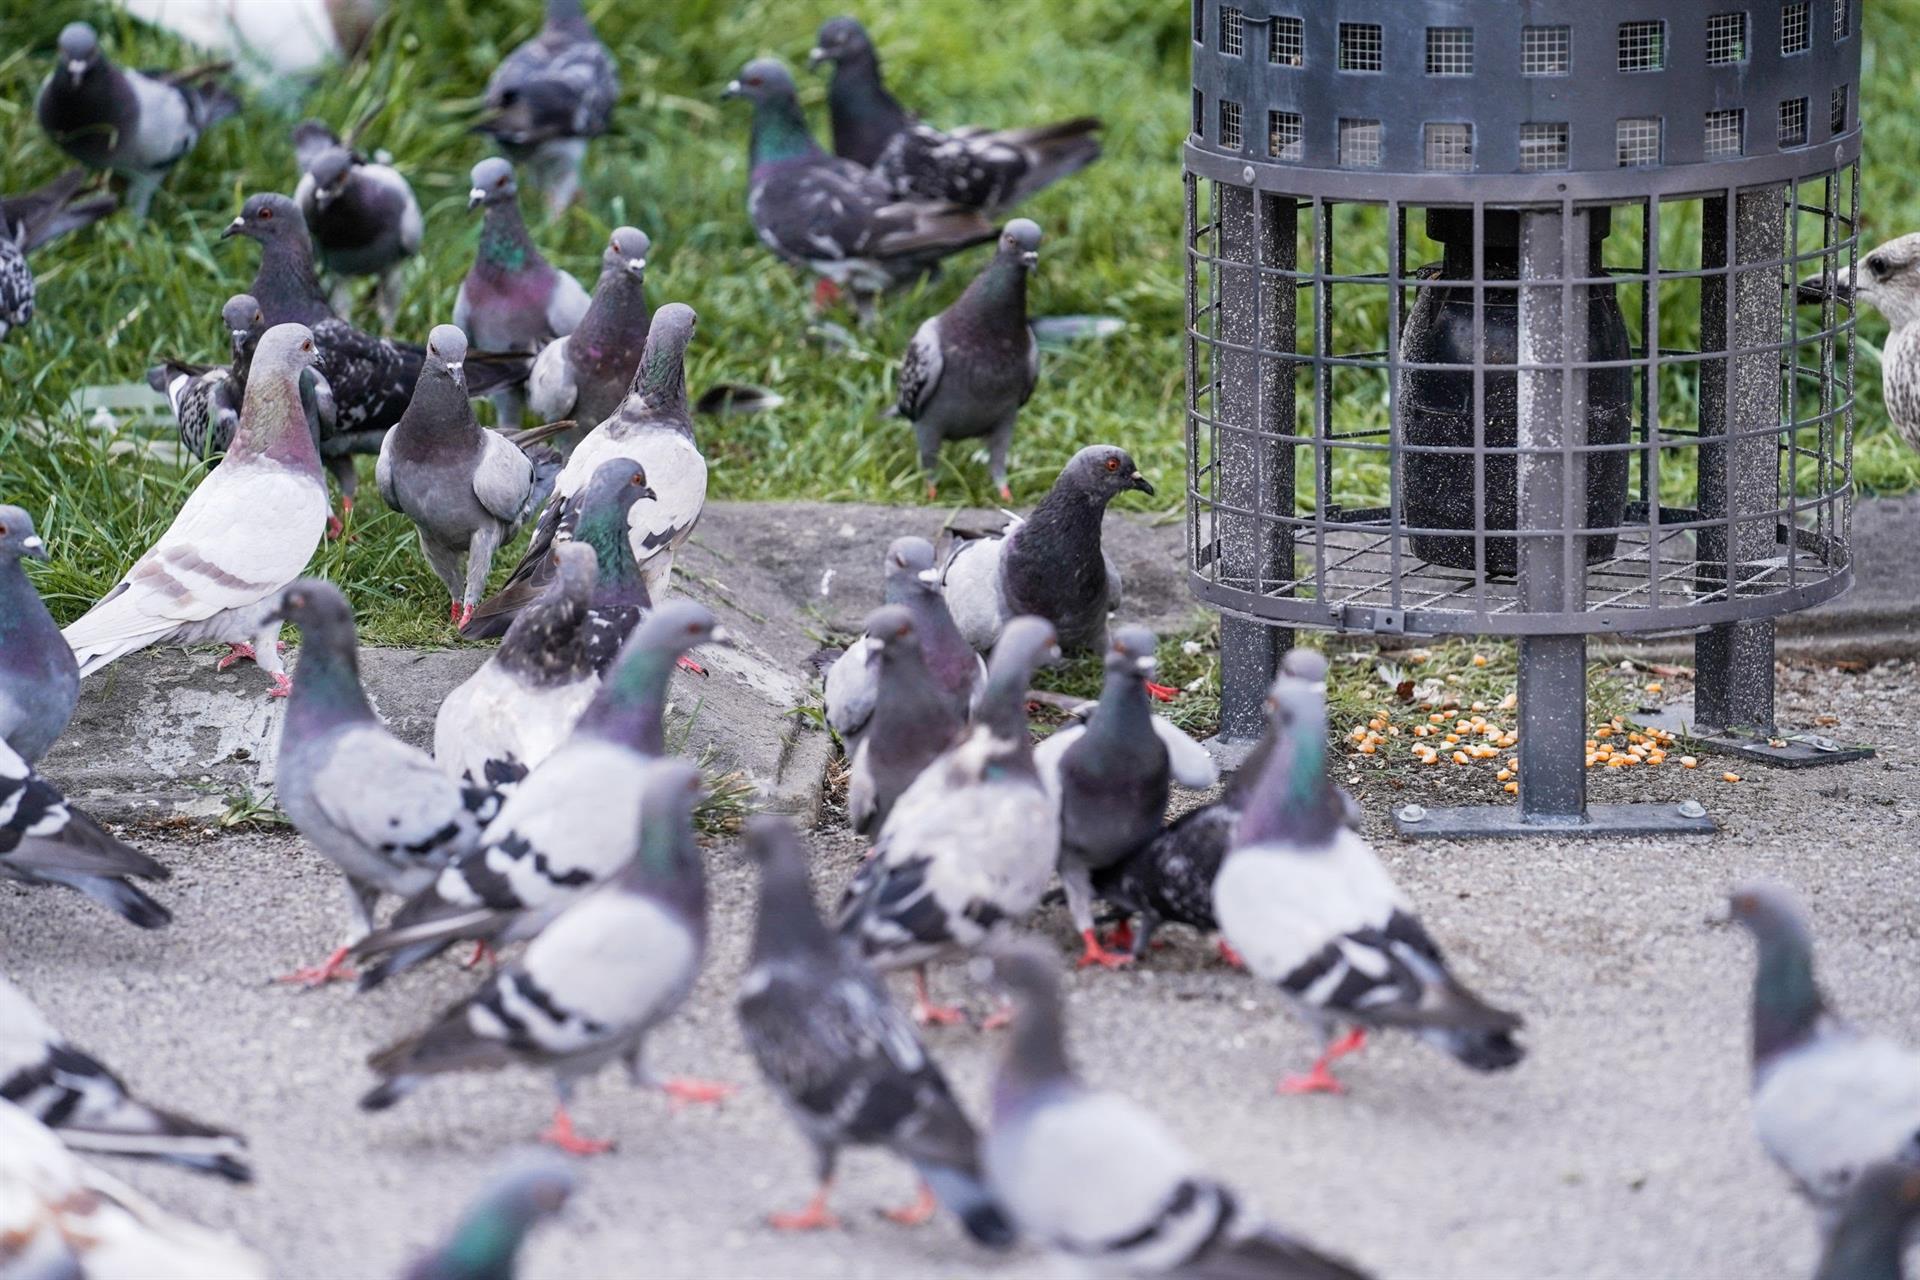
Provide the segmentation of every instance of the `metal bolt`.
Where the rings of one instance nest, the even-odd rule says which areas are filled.
[[[1414,824],[1422,822],[1428,813],[1420,804],[1409,804],[1399,809],[1397,815],[1403,823]]]
[[[1256,174],[1254,167],[1250,165],[1243,166],[1243,181],[1249,184],[1253,184]]]
[[[1706,816],[1706,809],[1698,800],[1688,799],[1678,804],[1678,812],[1682,817],[1690,819],[1698,819]]]

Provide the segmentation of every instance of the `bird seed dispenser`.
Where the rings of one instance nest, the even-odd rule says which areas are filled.
[[[1696,726],[1783,762],[1847,756],[1800,739],[1781,747],[1773,721],[1773,619],[1838,595],[1849,586],[1854,314],[1844,301],[1796,306],[1798,279],[1850,270],[1857,252],[1860,0],[1190,0],[1193,77],[1186,180],[1189,584],[1222,614],[1223,746],[1258,738],[1267,683],[1296,626],[1385,635],[1514,635],[1519,645],[1519,804],[1396,813],[1405,834],[1711,830],[1700,805],[1587,805],[1584,772],[1587,636],[1691,632],[1696,638]]]

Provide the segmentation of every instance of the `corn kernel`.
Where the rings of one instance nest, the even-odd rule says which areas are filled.
[[[1456,751],[1452,757],[1453,762],[1458,765],[1464,765],[1469,762],[1469,758],[1464,751]]]
[[[1377,749],[1375,745],[1369,742],[1361,745],[1358,749],[1359,754],[1366,755],[1372,755],[1377,753]]]
[[[1471,704],[1470,709],[1475,712],[1483,712],[1487,710],[1486,705],[1480,701],[1476,701]]]
[[[1387,729],[1387,721],[1376,717],[1368,722],[1367,727],[1375,731],[1381,731]]]
[[[1488,659],[1485,655],[1479,654],[1475,654],[1472,658],[1472,664],[1476,667],[1484,667],[1488,665]]]
[[[1681,757],[1680,762],[1683,768],[1690,769],[1697,767],[1698,761],[1696,757],[1688,755]]]
[[[1599,758],[1595,755],[1590,753],[1585,756],[1585,763],[1586,767],[1591,768],[1595,766]]]
[[[1509,693],[1502,700],[1499,705],[1499,709],[1504,710],[1513,710],[1517,705],[1517,693]]]
[[[1513,771],[1509,769],[1503,768],[1497,772],[1496,776],[1497,780],[1504,782],[1513,777]]]
[[[1722,774],[1723,780],[1730,783],[1736,783],[1741,781],[1741,777],[1736,773],[1730,771]]]
[[[1447,733],[1444,737],[1444,742],[1449,745],[1456,745],[1460,740],[1458,733]]]
[[[1648,683],[1644,688],[1647,693],[1657,695],[1663,693],[1664,687],[1661,682],[1656,681]]]
[[[1502,789],[1509,794],[1518,794],[1518,782],[1510,781]]]
[[[1443,714],[1435,712],[1428,716],[1428,720],[1430,724],[1443,724],[1447,718]]]
[[[1609,724],[1604,724],[1595,729],[1595,737],[1601,739],[1607,738],[1612,735],[1614,731],[1614,727]]]

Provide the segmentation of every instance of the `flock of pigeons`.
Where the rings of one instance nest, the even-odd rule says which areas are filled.
[[[231,362],[156,368],[190,449],[218,461],[162,536],[99,604],[61,631],[21,566],[48,554],[27,511],[0,505],[0,877],[79,891],[142,929],[171,919],[143,885],[169,873],[69,803],[36,768],[73,715],[81,678],[149,644],[222,642],[266,671],[286,706],[276,798],[303,837],[342,871],[352,917],[346,942],[293,983],[389,982],[464,941],[495,966],[467,997],[373,1056],[365,1110],[390,1108],[438,1075],[519,1065],[551,1073],[559,1101],[544,1140],[576,1156],[611,1146],[576,1131],[566,1106],[577,1082],[618,1059],[634,1081],[687,1101],[718,1102],[731,1086],[653,1073],[646,1037],[684,1003],[702,967],[710,928],[703,848],[694,836],[701,772],[668,750],[664,720],[674,671],[728,636],[708,608],[670,597],[672,558],[700,518],[707,481],[685,391],[692,308],[646,303],[646,235],[615,230],[592,293],[541,257],[521,216],[515,162],[563,209],[617,95],[614,62],[572,0],[550,0],[545,28],[498,68],[485,127],[507,152],[472,169],[481,243],[451,317],[419,348],[354,328],[319,281],[371,275],[388,318],[423,222],[405,179],[311,123],[296,135],[303,172],[295,195],[253,194],[226,230],[261,246],[253,288],[224,305]],[[1059,879],[1088,966],[1137,964],[1166,921],[1218,935],[1223,958],[1281,990],[1324,1042],[1312,1069],[1280,1082],[1283,1093],[1342,1092],[1331,1066],[1377,1031],[1406,1031],[1480,1072],[1517,1066],[1521,1020],[1467,989],[1361,834],[1357,805],[1327,778],[1326,662],[1296,649],[1274,683],[1268,737],[1218,798],[1166,824],[1170,789],[1217,782],[1209,755],[1153,710],[1156,637],[1110,621],[1123,587],[1101,537],[1108,502],[1153,487],[1121,448],[1095,444],[1073,457],[1037,509],[999,534],[935,546],[908,536],[886,549],[884,602],[824,674],[826,714],[850,761],[849,822],[872,846],[828,921],[816,911],[801,836],[782,819],[753,819],[744,838],[763,888],[737,1007],[748,1048],[814,1151],[817,1191],[780,1229],[832,1228],[828,1197],[841,1148],[882,1145],[915,1168],[922,1191],[900,1222],[948,1212],[984,1247],[1026,1238],[1108,1274],[1353,1278],[1363,1273],[1268,1224],[1135,1102],[1081,1082],[1068,1055],[1061,969],[1050,948],[1010,937]],[[834,156],[814,144],[782,64],[753,61],[729,89],[754,104],[749,209],[762,242],[858,304],[996,235],[996,256],[953,306],[921,326],[903,363],[898,413],[914,421],[930,478],[941,440],[984,435],[1001,491],[1012,426],[1038,375],[1024,299],[1040,229],[993,215],[1098,156],[1095,120],[1031,130],[940,132],[912,120],[886,92],[865,31],[841,18],[822,27],[814,59],[833,61]],[[0,1274],[256,1276],[265,1264],[244,1246],[169,1216],[72,1152],[149,1156],[238,1181],[251,1177],[239,1135],[148,1105],[0,980]],[[1920,1057],[1848,1027],[1823,1006],[1798,909],[1759,888],[1732,901],[1757,940],[1753,1101],[1761,1139],[1831,1227],[1823,1280],[1896,1277],[1904,1231],[1920,1209],[1920,1114]],[[410,518],[464,635],[501,637],[497,652],[441,706],[431,756],[394,738],[370,707],[358,676],[355,618],[337,587],[301,575],[323,536],[350,517],[357,453],[375,453],[381,498]],[[125,174],[136,213],[205,127],[237,107],[210,67],[159,77],[115,68],[84,24],[71,25],[39,101],[39,120],[76,161]],[[928,966],[971,957],[1009,999],[983,1022],[1011,1026],[986,1125],[975,1128],[915,1028],[970,1018],[931,997]],[[564,1201],[572,1175],[545,1163],[511,1169],[415,1276],[505,1275],[524,1232]],[[113,208],[75,173],[5,207],[2,245],[23,251]],[[1036,747],[1026,713],[1034,672],[1068,651],[1102,656],[1102,694]],[[20,252],[0,261],[10,324],[31,319],[31,275]],[[530,522],[532,543],[502,589],[484,594],[493,556]],[[283,670],[277,634],[289,622],[303,633],[296,679]],[[895,1006],[882,975],[914,971],[913,1011]],[[471,399],[486,395],[508,430],[482,428]]]

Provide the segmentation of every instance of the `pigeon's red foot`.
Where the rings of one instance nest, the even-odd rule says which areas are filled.
[[[908,1205],[882,1210],[880,1215],[888,1220],[902,1226],[915,1227],[924,1225],[932,1219],[937,1208],[937,1201],[930,1186],[922,1181],[915,1201]]]
[[[475,940],[473,951],[462,967],[469,970],[476,968],[484,961],[491,966],[498,966],[499,958],[486,940]]]
[[[612,1140],[591,1139],[577,1133],[565,1105],[557,1105],[552,1124],[538,1135],[539,1141],[553,1146],[570,1155],[583,1157],[604,1154],[616,1148]]]
[[[1011,502],[1012,498],[1010,487],[1003,482],[998,488],[998,493],[1002,501]]]
[[[937,500],[938,494],[937,485],[930,480],[927,484],[927,500],[932,501]]]
[[[216,662],[216,671],[225,671],[240,660],[258,661],[256,651],[252,645],[241,643],[229,643],[229,652]]]
[[[338,540],[344,532],[344,523],[341,518],[330,512],[327,520],[326,537],[329,541]]]
[[[1224,939],[1218,939],[1216,943],[1217,952],[1220,960],[1230,967],[1238,969],[1246,969],[1245,960],[1233,946]]]
[[[1126,951],[1131,952],[1135,944],[1135,935],[1131,919],[1123,919],[1110,930],[1104,945],[1116,951]]]
[[[1285,1077],[1276,1084],[1276,1091],[1283,1096],[1298,1096],[1317,1093],[1338,1095],[1345,1093],[1345,1087],[1327,1068],[1325,1062],[1318,1062],[1308,1074]]]
[[[683,654],[676,660],[676,666],[693,674],[704,678],[709,674],[703,666]]]
[[[284,672],[279,672],[272,675],[273,685],[268,694],[269,698],[289,698],[292,688],[291,677]]]
[[[717,1104],[732,1096],[737,1091],[735,1086],[721,1082],[708,1081],[685,1077],[669,1077],[660,1082],[660,1087],[675,1104]]]
[[[345,964],[350,948],[343,945],[335,950],[321,965],[299,969],[273,979],[278,983],[305,986],[311,988],[323,986],[336,981],[353,980],[359,975]]]
[[[987,1031],[1000,1031],[1011,1025],[1013,1018],[1013,1009],[1010,1003],[1004,1002],[982,1022],[981,1029]]]
[[[922,1026],[945,1026],[962,1024],[967,1020],[965,1012],[958,1007],[938,1004],[932,1001],[926,981],[924,969],[915,970],[915,1002],[912,1012],[912,1017],[916,1024]]]
[[[1164,685],[1152,682],[1145,682],[1145,689],[1155,699],[1165,702],[1171,702],[1179,697],[1181,690],[1174,686]]]
[[[1133,963],[1134,958],[1129,952],[1108,950],[1100,941],[1095,930],[1089,928],[1082,932],[1085,948],[1077,963],[1078,968],[1097,966],[1109,969],[1118,969]]]
[[[840,1229],[842,1224],[838,1218],[827,1209],[827,1201],[830,1184],[823,1184],[817,1191],[805,1209],[795,1213],[777,1212],[768,1215],[767,1222],[770,1227],[778,1231],[799,1232]]]
[[[456,629],[463,630],[471,622],[475,609],[473,605],[463,605],[457,609]]]
[[[460,601],[454,600],[450,600],[449,611],[449,622],[457,627],[460,623],[461,612],[462,606]]]
[[[839,286],[829,279],[822,278],[816,281],[813,297],[813,305],[816,310],[825,310],[841,301],[843,293]]]
[[[1367,1042],[1367,1031],[1363,1028],[1354,1028],[1327,1049],[1326,1054],[1329,1061],[1355,1053],[1364,1048]]]

